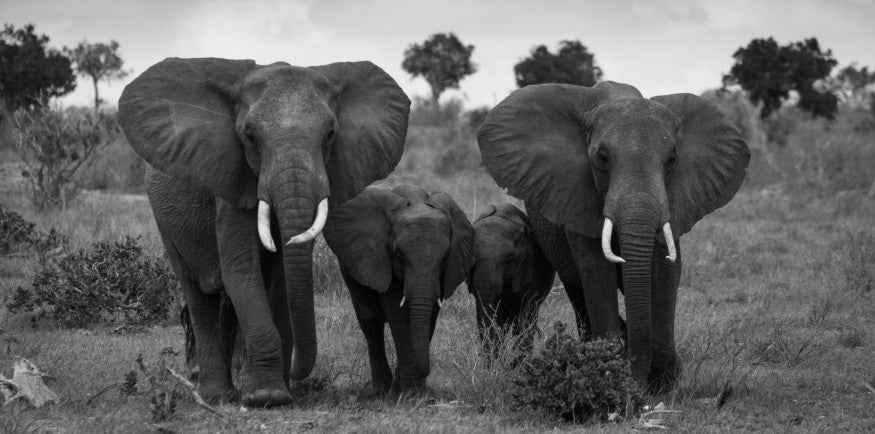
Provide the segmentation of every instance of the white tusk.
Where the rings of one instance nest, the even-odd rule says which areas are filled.
[[[625,263],[626,261],[622,258],[614,254],[611,248],[611,239],[613,228],[613,224],[609,218],[605,217],[601,240],[602,251],[607,260],[613,263]]]
[[[328,199],[324,198],[319,204],[317,208],[317,213],[312,225],[309,229],[302,233],[289,239],[286,245],[303,243],[314,239],[323,229],[327,219],[328,211]]]
[[[257,214],[257,225],[259,237],[262,244],[266,249],[272,252],[276,252],[276,247],[271,235],[270,220],[270,205],[263,200],[259,200]]]
[[[442,298],[439,298],[437,302],[437,303],[440,309],[441,307],[442,309],[442,305],[443,301]]]
[[[399,305],[399,307],[403,307],[405,303],[406,300],[406,296],[402,296],[402,299]]]
[[[669,222],[666,222],[662,228],[664,236],[668,250],[668,256],[665,257],[671,262],[675,262],[677,258],[677,253],[675,244],[670,224]]]

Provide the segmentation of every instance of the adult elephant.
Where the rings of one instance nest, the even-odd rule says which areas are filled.
[[[328,207],[339,205],[356,196],[370,183],[388,175],[402,155],[410,101],[391,77],[370,62],[337,63],[303,68],[281,62],[261,66],[250,60],[169,58],[149,68],[125,88],[119,102],[119,121],[130,144],[153,168],[146,175],[147,190],[164,245],[182,285],[195,336],[201,394],[212,401],[237,397],[231,381],[230,363],[237,318],[245,341],[246,367],[240,390],[244,405],[273,406],[291,402],[287,380],[308,377],[317,358],[313,295],[312,262],[313,239],[325,225]],[[220,307],[220,293],[224,290],[234,307],[231,313]],[[287,240],[277,250],[276,239]]]
[[[681,257],[677,237],[688,232],[699,219],[725,204],[733,197],[742,183],[751,153],[738,131],[714,104],[692,94],[674,94],[645,99],[634,86],[604,81],[592,88],[562,84],[532,85],[516,91],[493,109],[477,133],[485,166],[500,186],[507,187],[510,194],[523,199],[539,243],[558,271],[586,337],[619,335],[624,325],[619,317],[616,290],[625,291],[627,348],[635,379],[655,394],[672,389],[681,370],[674,342],[675,304],[681,269]]]

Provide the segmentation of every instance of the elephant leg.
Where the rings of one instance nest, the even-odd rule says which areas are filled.
[[[595,338],[604,337],[620,337],[621,328],[617,298],[618,281],[617,274],[617,267],[604,258],[598,239],[588,237],[566,230],[569,245],[576,264],[580,279],[584,287],[582,292],[589,321],[591,337]]]
[[[662,393],[670,391],[676,384],[681,374],[681,364],[676,350],[674,333],[677,295],[681,272],[681,262],[680,245],[676,241],[677,249],[677,259],[673,264],[664,258],[667,254],[666,247],[657,241],[654,247],[654,255],[652,303],[652,354],[650,374],[648,379],[649,387],[652,393]]]
[[[584,340],[589,340],[594,337],[591,332],[592,328],[586,306],[583,285],[572,283],[573,284],[564,283],[567,281],[563,279],[563,285],[567,296],[572,306],[575,316],[579,337]],[[579,277],[577,277],[571,282],[579,281]]]
[[[517,323],[517,333],[521,334],[520,345],[521,355],[527,355],[531,353],[536,336],[539,331],[537,324],[540,306],[541,306],[549,294],[551,287],[547,287],[534,291],[524,292],[520,306]]]
[[[579,335],[581,339],[589,340],[593,337],[591,333],[592,328],[589,322],[589,316],[587,312],[583,289],[578,269],[563,227],[549,221],[535,207],[529,207],[527,202],[526,207],[531,225],[537,241],[543,252],[555,269],[562,283],[574,311]]]
[[[266,264],[263,268],[263,277],[268,290],[268,298],[271,311],[271,316],[281,339],[283,366],[282,370],[284,381],[288,384],[290,376],[291,362],[293,347],[293,338],[288,307],[288,299],[285,284],[282,252],[280,248],[276,253],[263,252],[262,264]],[[278,230],[273,239],[279,239]]]
[[[388,392],[392,386],[393,379],[392,372],[387,361],[384,337],[384,321],[378,295],[374,290],[362,285],[349,275],[346,271],[342,270],[341,274],[350,292],[353,305],[359,324],[366,341],[371,372],[372,386],[377,390],[384,393]]]
[[[235,309],[245,341],[245,373],[241,382],[242,401],[244,405],[262,407],[288,404],[291,400],[284,372],[282,340],[274,322],[262,272],[261,249],[256,227],[255,210],[241,209],[222,202],[217,208],[217,240],[223,280],[226,286],[226,292]]]
[[[235,335],[235,327],[228,328],[228,324],[223,317],[219,294],[207,294],[201,291],[194,273],[188,268],[171,241],[164,239],[165,249],[180,281],[183,297],[186,304],[184,312],[189,322],[189,328],[192,333],[196,364],[192,374],[197,377],[199,394],[209,402],[233,401],[236,397],[236,391],[233,386],[230,367]]]

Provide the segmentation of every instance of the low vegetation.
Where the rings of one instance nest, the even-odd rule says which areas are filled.
[[[6,304],[10,313],[28,312],[34,315],[34,319],[45,318],[62,327],[81,327],[100,324],[153,324],[166,320],[170,311],[176,307],[175,299],[176,278],[162,260],[151,259],[145,256],[135,237],[127,236],[123,241],[97,242],[88,248],[69,253],[58,259],[43,256],[39,260],[39,267],[30,287],[17,287]]]
[[[560,418],[566,421],[580,423],[593,419],[597,421],[607,421],[609,416],[635,412],[643,400],[643,395],[632,377],[630,363],[623,355],[623,343],[618,340],[598,340],[584,342],[568,332],[564,323],[556,322],[553,327],[554,331],[547,339],[539,355],[530,358],[522,363],[512,394],[512,401],[519,407],[529,407]]]

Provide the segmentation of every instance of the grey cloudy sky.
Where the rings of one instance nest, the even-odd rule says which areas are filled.
[[[480,71],[462,81],[460,90],[447,93],[462,98],[467,106],[494,105],[515,88],[512,67],[536,45],[545,44],[553,49],[561,39],[578,39],[592,50],[607,79],[635,84],[646,96],[677,92],[698,92],[719,86],[722,74],[730,68],[732,53],[755,37],[774,36],[781,44],[814,36],[844,65],[855,62],[875,68],[875,1],[863,0],[650,0],[542,0],[538,1],[374,0],[252,0],[248,1],[128,0],[0,0],[0,21],[20,26],[30,22],[51,38],[51,46],[71,46],[84,39],[93,42],[118,41],[123,59],[134,76],[165,57],[202,57],[251,58],[262,64],[282,60],[302,66],[349,60],[371,60],[391,74],[410,95],[429,95],[428,87],[422,79],[413,79],[400,68],[404,48],[436,32],[455,32],[465,43],[476,45],[473,57]],[[90,84],[80,78],[77,90],[62,101],[66,104],[88,104],[93,95]],[[102,97],[114,104],[127,80],[101,86]]]

